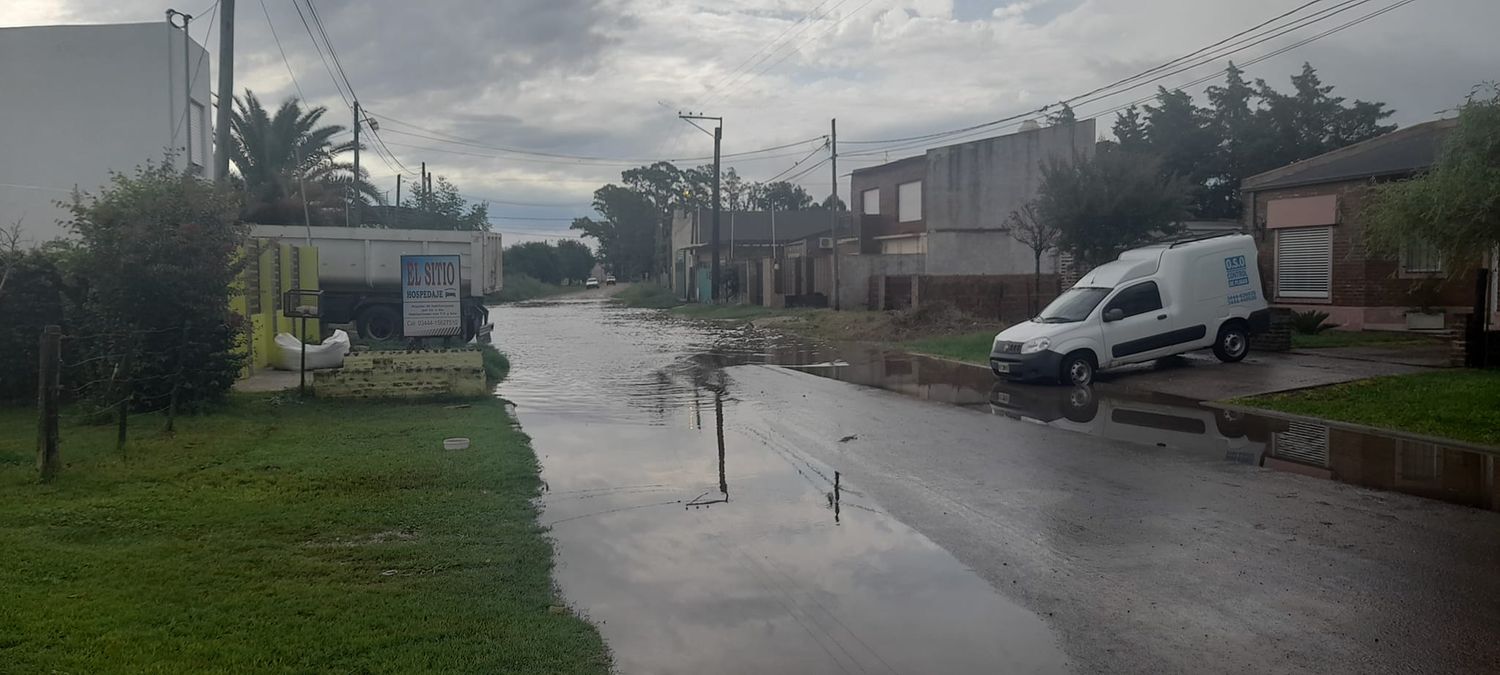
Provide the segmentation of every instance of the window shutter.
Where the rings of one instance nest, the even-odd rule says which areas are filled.
[[[1329,298],[1331,285],[1331,227],[1277,229],[1276,268],[1276,293],[1279,297],[1292,298]]]

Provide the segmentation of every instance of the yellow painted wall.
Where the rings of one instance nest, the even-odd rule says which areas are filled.
[[[247,366],[241,373],[244,377],[270,365],[275,335],[281,332],[297,335],[302,320],[282,316],[281,297],[285,290],[296,288],[314,290],[319,289],[317,248],[267,240],[256,240],[242,249],[244,255],[254,256],[236,284],[236,294],[231,300],[231,309],[247,319],[247,335],[240,352],[250,351]],[[317,319],[308,319],[302,339],[316,342],[321,340],[321,325]],[[258,311],[251,313],[251,295],[258,299]],[[293,279],[294,266],[299,273],[297,279]]]

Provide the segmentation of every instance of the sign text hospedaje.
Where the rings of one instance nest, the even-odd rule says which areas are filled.
[[[460,288],[461,284],[461,264],[459,255],[402,255],[401,259],[402,277],[403,332],[407,337],[456,336],[462,332]]]

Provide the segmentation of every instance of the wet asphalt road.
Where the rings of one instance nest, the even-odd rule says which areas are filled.
[[[542,460],[548,488],[543,517],[558,545],[558,581],[570,603],[599,624],[622,673],[1347,672],[1500,672],[1500,516],[1495,509],[1495,458],[1435,449],[1323,438],[1322,454],[1305,440],[1318,434],[1145,399],[992,383],[967,368],[857,350],[831,351],[754,333],[688,324],[586,298],[494,309],[498,340],[513,362],[512,378],[501,385]],[[1436,497],[1468,506],[1320,479],[1319,461],[1330,478]]]

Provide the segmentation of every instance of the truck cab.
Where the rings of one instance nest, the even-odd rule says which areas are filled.
[[[1255,240],[1247,235],[1225,235],[1144,247],[1123,252],[1117,260],[1095,268],[1033,318],[1000,331],[993,342],[990,363],[996,376],[1020,379],[1054,379],[1065,384],[1089,385],[1096,371],[1210,347],[1222,362],[1238,362],[1248,354],[1250,334],[1265,329],[1270,317],[1258,273]]]

